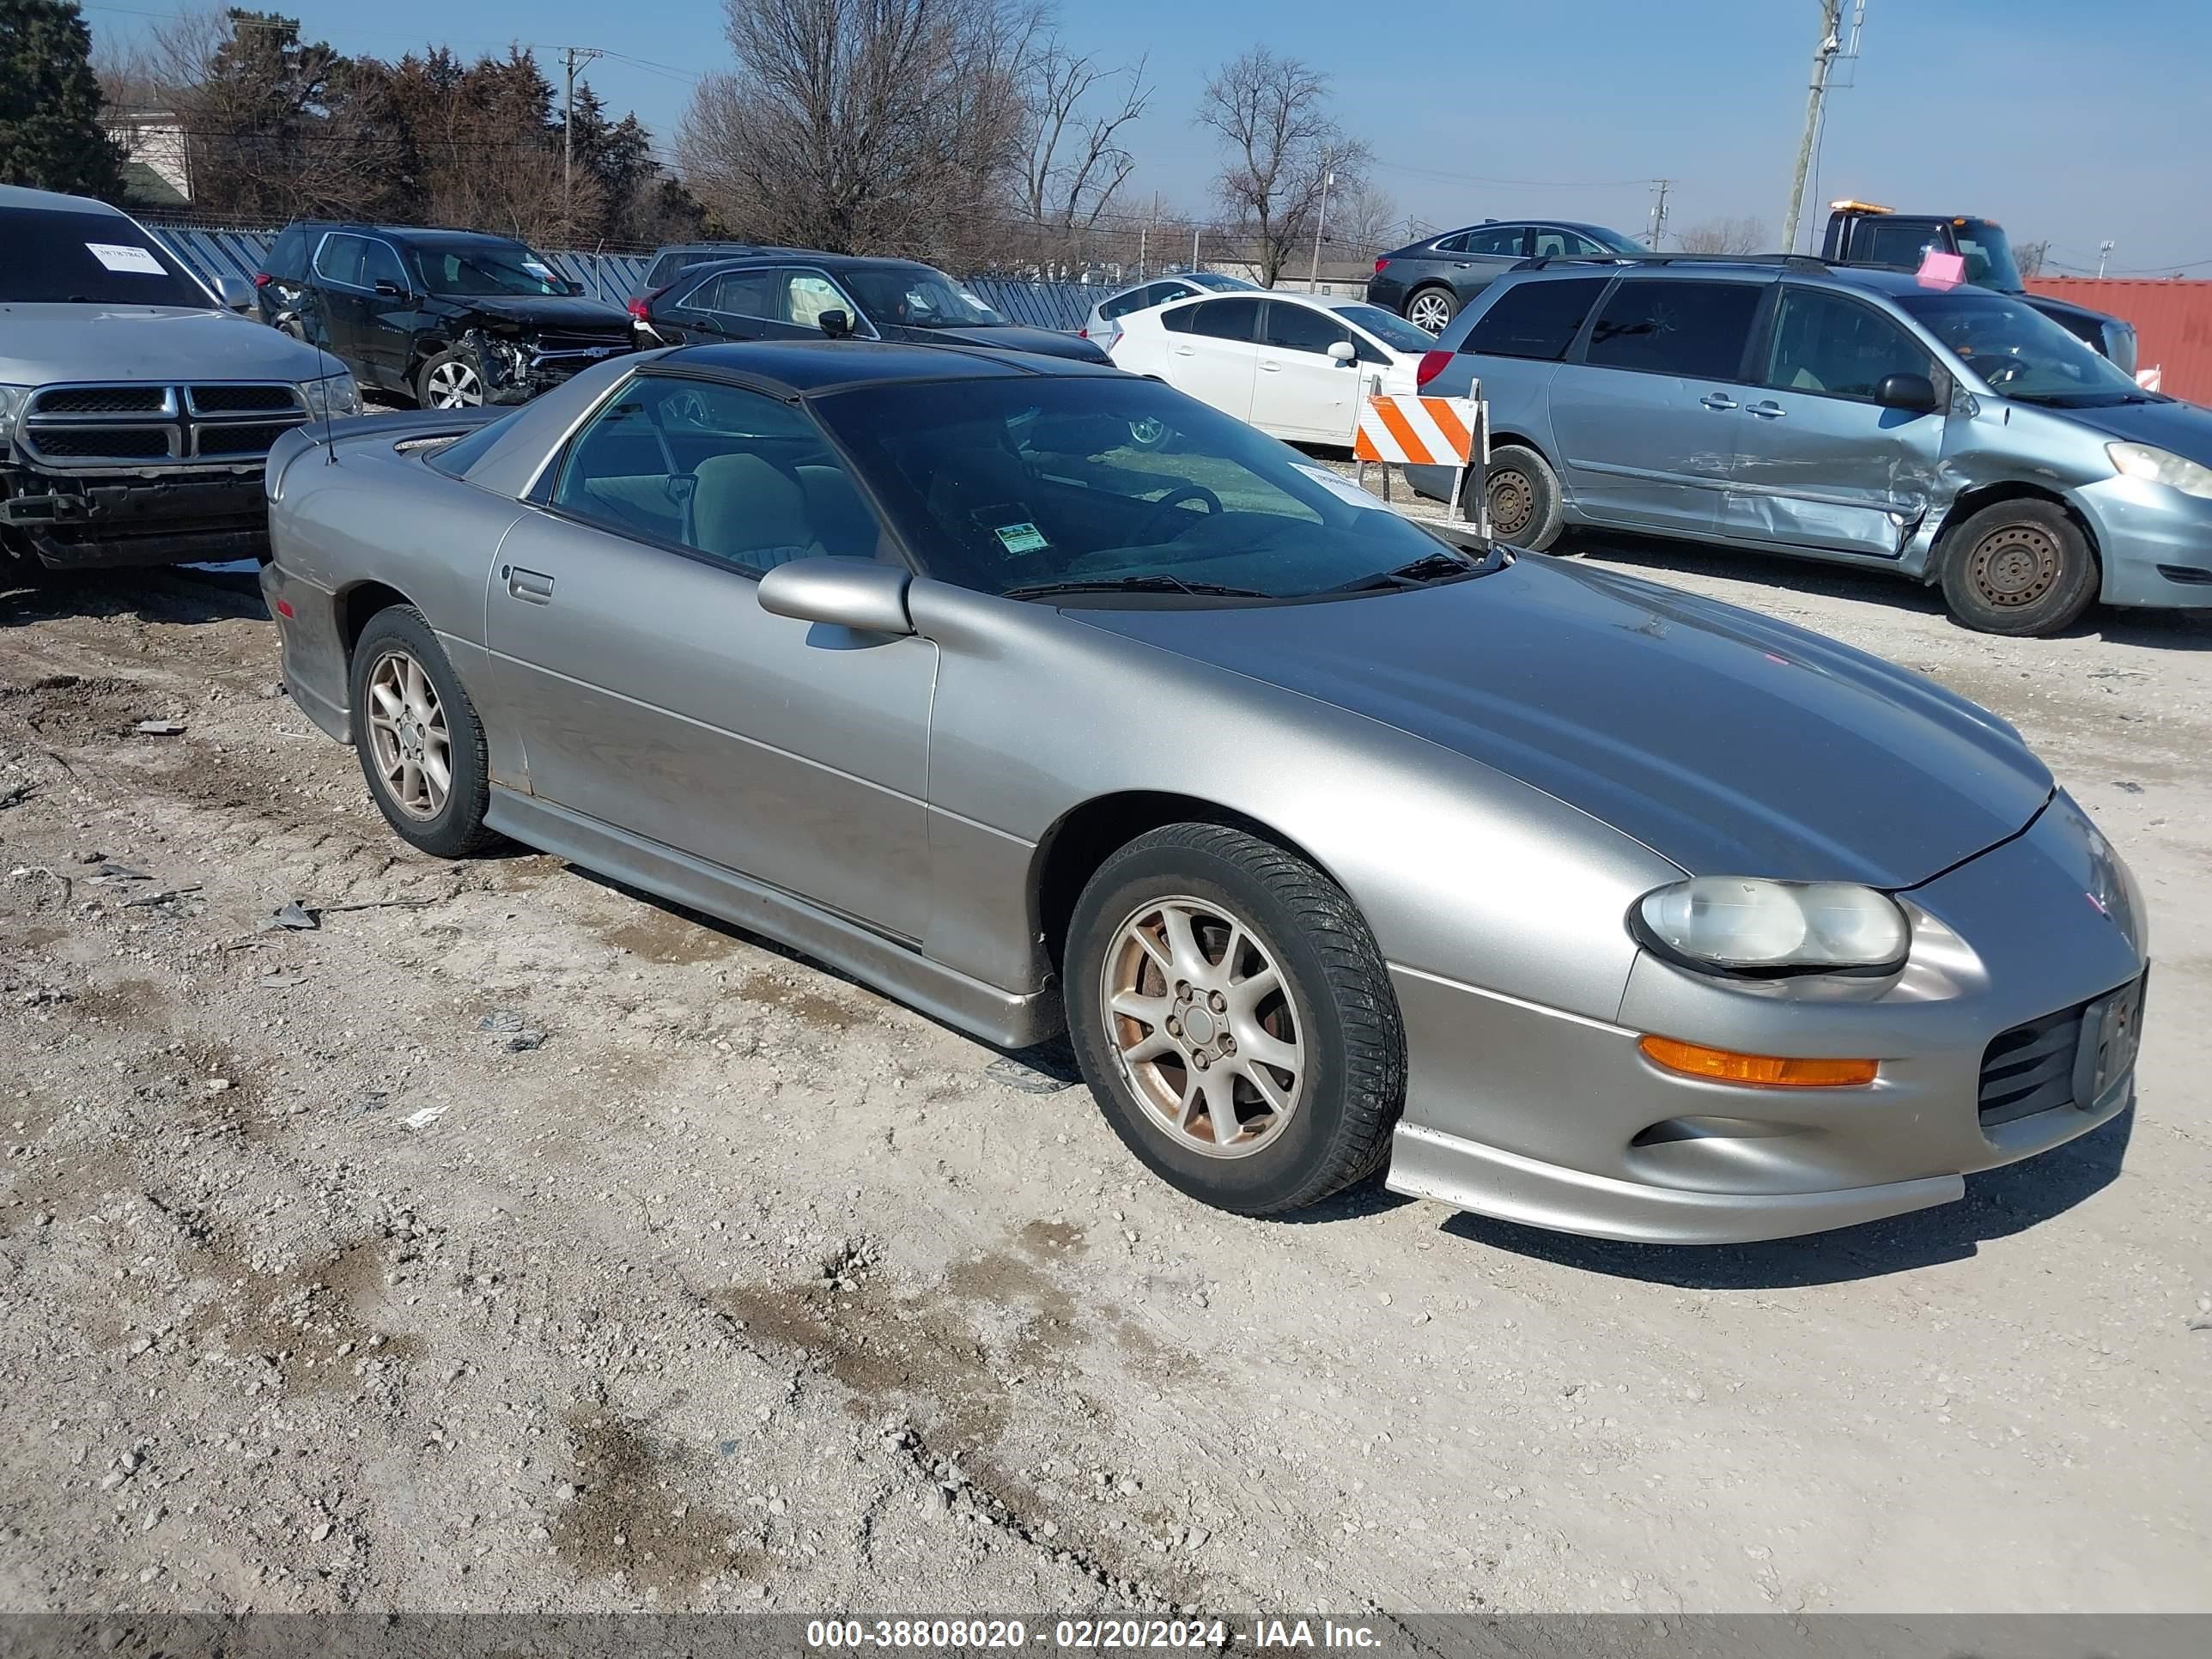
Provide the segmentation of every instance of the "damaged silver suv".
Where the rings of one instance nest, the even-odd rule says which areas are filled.
[[[213,292],[126,214],[93,200],[0,185],[0,559],[58,568],[145,565],[266,556],[268,544],[261,476],[269,448],[284,431],[301,422],[360,413],[361,398],[354,380],[331,355],[236,313],[253,303],[248,285],[227,278]]]

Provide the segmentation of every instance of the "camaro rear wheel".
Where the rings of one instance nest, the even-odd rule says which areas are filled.
[[[1420,289],[1408,299],[1404,314],[1407,319],[1430,334],[1441,334],[1459,309],[1456,295],[1449,289],[1443,286]]]
[[[2046,636],[2061,631],[2076,621],[2096,599],[2100,585],[2099,564],[2085,534],[2062,507],[2036,498],[2000,502],[1973,514],[1948,538],[1942,585],[1949,611],[1961,623],[1979,631],[2013,636]]]
[[[484,388],[477,365],[470,356],[459,350],[447,350],[427,361],[418,374],[416,386],[419,403],[423,408],[439,410],[481,406],[484,400]]]
[[[1496,540],[1539,551],[1548,550],[1560,535],[1564,523],[1561,489],[1557,475],[1541,453],[1524,446],[1508,443],[1492,450],[1487,472],[1491,532]],[[1469,477],[1468,489],[1474,488],[1474,480]]]
[[[396,833],[419,849],[446,859],[468,857],[498,842],[496,834],[484,828],[489,771],[484,739],[475,712],[430,628],[416,611],[397,606],[372,617],[356,646],[351,667],[351,699],[355,744],[373,798]]]
[[[1219,1208],[1256,1216],[1308,1206],[1370,1175],[1384,1159],[1405,1094],[1404,1042],[1400,1016],[1379,951],[1349,897],[1304,860],[1252,836],[1219,825],[1181,823],[1146,834],[1108,858],[1081,894],[1071,925],[1065,981],[1071,1036],[1083,1072],[1112,1127],[1144,1163],[1178,1188]]]

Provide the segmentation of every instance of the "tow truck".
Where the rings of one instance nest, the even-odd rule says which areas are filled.
[[[1930,249],[1963,257],[1968,282],[2017,297],[2076,336],[2132,376],[2137,369],[2137,338],[2133,326],[2122,319],[2062,300],[2027,291],[2002,226],[1978,216],[1905,214],[1881,204],[1847,198],[1831,202],[1822,256],[1830,263],[1917,270]]]

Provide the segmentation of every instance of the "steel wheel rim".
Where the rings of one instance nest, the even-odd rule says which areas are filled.
[[[368,678],[368,728],[379,778],[388,798],[407,816],[423,822],[435,818],[444,809],[451,792],[451,739],[445,710],[421,665],[405,651],[390,649],[378,658]]]
[[[2058,582],[2062,556],[2056,538],[2039,526],[2023,523],[2000,526],[1975,546],[1970,557],[1969,575],[1977,594],[1992,605],[2009,609],[2031,605],[2046,596]]]
[[[1495,535],[1508,538],[1524,532],[1534,514],[1534,489],[1527,475],[1516,470],[1504,470],[1492,475],[1488,483],[1491,529]]]
[[[1439,334],[1450,319],[1444,301],[1440,295],[1427,294],[1415,297],[1407,313],[1408,320],[1432,335]]]
[[[1099,987],[1099,1014],[1121,1076],[1152,1126],[1179,1146],[1206,1157],[1226,1159],[1252,1156],[1279,1140],[1302,1104],[1309,1072],[1301,1018],[1273,951],[1252,927],[1220,904],[1188,896],[1151,900],[1125,917],[1109,942]]]
[[[449,361],[432,368],[428,377],[430,404],[436,408],[477,407],[483,401],[481,383],[474,369],[463,362]]]

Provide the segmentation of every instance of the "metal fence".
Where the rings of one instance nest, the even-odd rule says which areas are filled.
[[[1029,282],[1002,277],[975,277],[965,284],[978,298],[1015,324],[1071,332],[1083,326],[1092,304],[1110,289],[1101,286],[1065,283]],[[171,253],[210,282],[222,275],[251,279],[261,268],[276,232],[265,228],[149,224],[146,228]],[[619,307],[641,289],[651,255],[568,249],[540,250],[559,276],[579,283],[586,295]]]

